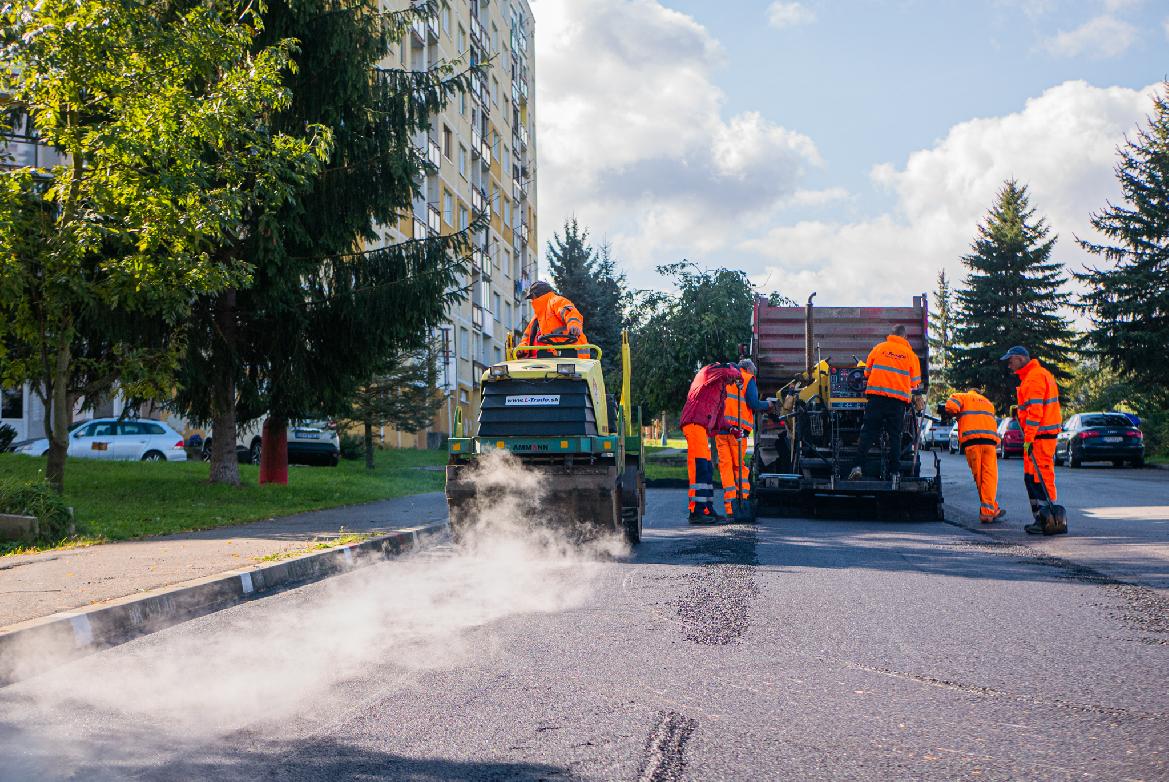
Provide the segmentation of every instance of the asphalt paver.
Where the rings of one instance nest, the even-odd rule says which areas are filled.
[[[1133,600],[1118,581],[1024,541],[1008,541],[951,523],[853,519],[764,518],[756,525],[692,527],[685,524],[685,491],[651,490],[645,542],[633,552],[598,546],[586,551],[505,541],[472,552],[444,546],[228,609],[91,656],[50,674],[0,690],[0,778],[112,780],[653,780],[1169,780],[1169,631],[1159,590],[1143,590],[1155,600]]]

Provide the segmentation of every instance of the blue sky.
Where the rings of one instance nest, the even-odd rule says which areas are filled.
[[[540,239],[574,215],[612,247],[637,286],[661,285],[652,267],[686,256],[708,266],[729,265],[798,298],[816,288],[838,303],[898,303],[943,268],[960,277],[960,257],[1003,179],[1016,176],[1031,186],[1034,203],[1061,237],[1058,252],[1070,266],[1083,262],[1072,235],[1086,235],[1089,213],[1117,194],[1112,173],[1115,147],[1148,111],[1151,95],[1169,71],[1169,4],[1161,0],[1049,0],[937,2],[922,0],[737,0],[532,0],[536,18]],[[896,268],[913,281],[890,281],[887,269]]]

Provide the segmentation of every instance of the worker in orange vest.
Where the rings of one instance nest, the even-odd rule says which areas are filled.
[[[689,523],[694,524],[714,524],[720,521],[713,504],[713,469],[709,439],[717,430],[730,428],[724,417],[727,384],[741,378],[739,369],[731,364],[711,364],[701,368],[693,380],[680,419],[680,425],[687,442],[687,460],[689,483]]]
[[[532,304],[534,315],[526,328],[519,344],[521,346],[532,346],[546,344],[564,345],[587,344],[587,339],[583,333],[583,317],[580,312],[570,300],[557,294],[549,283],[537,280],[530,288],[526,297]],[[589,351],[577,351],[578,358],[589,358]],[[549,342],[549,337],[565,337],[564,341]]]
[[[1003,517],[1006,512],[998,506],[996,497],[998,481],[997,449],[1000,439],[997,429],[998,424],[993,405],[978,389],[972,388],[965,392],[954,392],[944,404],[945,413],[956,418],[960,448],[965,455],[977,488],[980,500],[980,522],[991,523]]]
[[[723,487],[724,510],[729,520],[734,515],[736,502],[744,502],[750,498],[749,471],[745,463],[746,443],[754,427],[755,413],[768,409],[768,403],[760,399],[755,378],[756,368],[754,362],[749,359],[742,359],[738,364],[740,378],[727,385],[724,415],[729,428],[718,430],[715,439],[720,476]]]
[[[1024,438],[1024,479],[1034,519],[1033,523],[1023,527],[1028,534],[1063,534],[1067,532],[1066,523],[1046,527],[1040,522],[1039,511],[1044,501],[1044,487],[1048,498],[1053,503],[1058,499],[1055,481],[1054,455],[1058,434],[1062,427],[1062,416],[1057,383],[1051,372],[1045,368],[1022,346],[1011,347],[1000,359],[1007,362],[1008,369],[1021,379],[1017,389],[1018,417]]]
[[[883,431],[888,437],[887,470],[890,475],[899,475],[901,443],[906,414],[921,384],[920,362],[906,338],[906,327],[902,324],[895,324],[886,339],[871,350],[865,363],[866,391],[866,406],[859,439],[855,463],[848,476],[849,481],[863,478],[863,466],[868,453]]]

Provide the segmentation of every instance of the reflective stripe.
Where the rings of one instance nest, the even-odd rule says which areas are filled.
[[[904,370],[891,367],[884,365],[874,363],[871,368],[875,370],[878,369],[909,377],[912,373],[908,370]]]
[[[1058,397],[1052,398],[1034,398],[1026,400],[1019,404],[1020,409],[1035,404],[1052,404],[1058,402]]]
[[[991,412],[983,411],[971,411],[965,411],[958,414],[959,418],[972,415],[979,415],[988,416],[995,419],[995,415]]]
[[[919,376],[913,376],[911,379],[911,385],[916,385],[920,383],[921,381],[921,377]]]
[[[694,483],[696,484],[691,484],[690,488],[693,490],[713,490],[713,484],[707,483]]]
[[[953,403],[960,406],[961,402],[957,397],[951,396],[946,403],[947,405]]]
[[[909,401],[911,395],[898,389],[894,389],[885,387],[869,385],[867,388],[867,392],[881,392],[905,401]]]
[[[980,503],[981,507],[987,509],[994,510],[994,506],[992,504],[988,503]]]
[[[1054,424],[1039,426],[1038,431],[1042,432],[1047,431],[1054,431],[1062,429],[1062,425],[1057,423],[1058,424]]]
[[[736,492],[736,487],[732,486],[724,489],[724,497],[729,497],[733,496]]]
[[[997,436],[997,430],[969,430],[961,433],[962,437],[972,436],[977,435],[988,435]]]

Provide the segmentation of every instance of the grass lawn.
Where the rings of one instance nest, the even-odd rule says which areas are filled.
[[[65,502],[75,508],[78,538],[65,544],[81,544],[216,527],[294,513],[442,490],[445,478],[443,470],[422,469],[446,464],[446,451],[394,450],[378,451],[375,471],[367,472],[362,461],[342,461],[337,468],[290,466],[288,486],[258,486],[258,466],[240,465],[241,487],[211,486],[207,481],[210,465],[196,461],[184,463],[108,462],[70,458],[65,476]],[[37,479],[43,474],[44,458],[0,453],[0,479]],[[15,548],[10,545],[0,553],[11,553]]]

